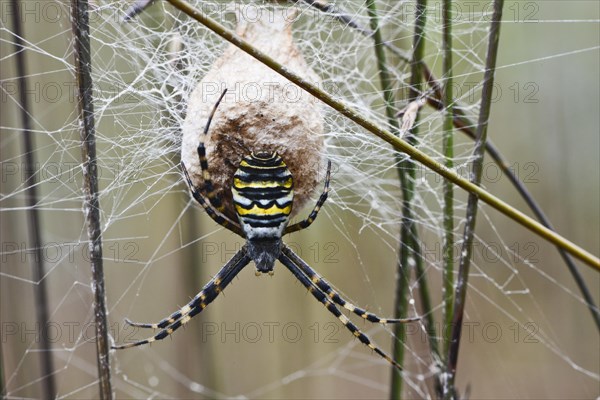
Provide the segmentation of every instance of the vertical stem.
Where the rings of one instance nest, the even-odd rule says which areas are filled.
[[[426,316],[423,322],[429,335],[431,349],[433,353],[437,354],[437,344],[435,340],[433,317],[428,287],[424,271],[417,232],[412,209],[415,171],[414,164],[411,160],[398,157],[398,171],[403,196],[399,259],[397,267],[396,297],[395,318],[401,318],[407,314],[408,302],[409,264],[411,257],[414,261],[416,271],[420,280],[419,291],[424,312]],[[400,131],[393,107],[392,80],[386,65],[384,49],[385,43],[381,37],[375,4],[373,0],[367,0],[367,7],[369,14],[384,97],[389,124],[393,127],[393,133],[397,135]],[[417,11],[414,36],[414,50],[411,74],[411,89],[409,97],[410,102],[416,100],[420,94],[421,76],[420,65],[424,50],[424,39],[425,15],[426,0],[417,2]],[[393,355],[397,362],[402,364],[404,356],[404,344],[406,333],[403,325],[395,325],[394,330],[395,337]],[[394,370],[392,374],[390,393],[390,398],[400,398],[402,393],[402,376]],[[408,142],[415,144],[417,128],[415,126],[409,134]]]
[[[453,293],[454,245],[454,216],[453,209],[454,205],[453,184],[447,180],[443,180],[443,187],[444,198],[443,213],[444,236],[443,251],[443,259],[444,263],[443,274],[443,290],[444,304],[443,315],[444,319],[443,340],[443,352],[447,354],[450,338],[452,319],[452,312],[454,300]],[[442,9],[443,31],[443,88],[444,110],[443,133],[443,150],[446,168],[453,169],[453,164],[453,107],[452,76],[451,9],[452,0],[444,0]]]
[[[392,80],[387,66],[379,24],[375,0],[366,0],[366,4],[374,41],[374,47],[388,124],[393,134],[397,136],[400,134],[400,128],[395,115],[393,87]],[[407,315],[408,307],[409,261],[409,254],[412,247],[409,243],[410,234],[407,223],[402,223],[399,241],[400,245],[397,269],[396,296],[394,314],[394,318],[402,318]],[[399,324],[394,327],[394,344],[393,357],[398,364],[402,365],[404,357],[404,343],[406,336],[406,330],[403,324]],[[410,215],[410,198],[406,176],[406,171],[402,168],[403,164],[401,157],[396,156],[397,169],[403,193],[403,215]],[[392,378],[390,392],[392,398],[401,394],[402,384],[402,379],[396,368],[392,368]]]
[[[413,254],[417,276],[421,304],[424,315],[423,322],[427,334],[431,352],[434,359],[439,360],[439,353],[436,332],[427,280],[423,264],[423,258],[420,253],[420,244],[417,236],[417,228],[415,222],[415,218],[411,211],[408,216],[409,230],[411,234],[411,238],[410,243],[413,249]],[[409,102],[417,101],[423,92],[423,59],[425,47],[425,33],[427,6],[427,0],[417,0],[416,7],[415,24],[413,36],[413,54],[411,62],[411,75],[409,91]],[[410,200],[414,194],[415,164],[412,160],[407,160],[407,165]],[[418,124],[419,116],[417,115],[414,126],[408,134],[407,140],[410,145],[416,145],[417,141]],[[439,377],[436,377],[435,387],[440,387]]]
[[[393,107],[394,99],[391,80],[382,45],[382,36],[380,30],[375,0],[367,0],[366,3],[373,35],[375,52],[384,101],[387,120],[393,134],[398,136],[400,131]],[[402,224],[399,241],[400,245],[397,269],[396,293],[394,314],[396,318],[401,318],[407,315],[408,307],[409,261],[409,252],[411,247],[408,243],[410,235],[407,224]],[[394,327],[394,342],[393,357],[402,366],[404,357],[404,344],[406,336],[406,330],[403,324],[399,324]],[[395,367],[391,369],[392,376],[390,394],[392,398],[401,394],[402,384],[402,378]],[[402,167],[402,159],[397,155],[396,160],[401,187],[404,193],[407,188],[405,171]],[[403,209],[410,205],[403,202]],[[409,195],[403,195],[403,199],[408,199]],[[403,215],[410,212],[406,211]]]
[[[35,253],[33,260],[34,291],[36,317],[40,332],[44,333],[49,321],[49,304],[46,283],[44,276],[44,263],[39,212],[37,208],[38,197],[37,186],[37,180],[34,172],[36,163],[35,159],[31,117],[31,111],[26,93],[28,94],[25,51],[19,1],[12,0],[11,4],[13,9],[12,17],[18,78],[19,84],[20,110],[22,125],[22,137],[24,149],[25,185],[29,238],[30,247],[34,249]],[[39,345],[42,350],[39,354],[41,366],[42,390],[44,398],[51,399],[56,398],[56,389],[52,356],[51,345],[47,335],[41,333]]]
[[[398,136],[400,130],[398,122],[395,116],[393,86],[393,80],[388,68],[387,65],[379,22],[375,0],[366,0],[367,9],[370,20],[371,28],[373,33],[374,47],[382,90],[382,93],[385,105],[385,109],[388,122],[392,129],[392,133]]]
[[[466,216],[466,221],[463,236],[463,245],[461,252],[455,296],[455,303],[451,339],[447,361],[447,369],[448,377],[444,389],[444,397],[456,397],[455,381],[462,326],[472,249],[478,202],[478,196],[469,192]],[[490,28],[485,70],[483,81],[481,105],[473,154],[474,159],[471,175],[471,182],[479,187],[481,179],[484,153],[487,136],[487,129],[491,105],[491,100],[499,41],[500,27],[502,15],[503,0],[494,0],[493,7],[493,14]]]
[[[84,211],[88,227],[89,248],[92,273],[92,286],[94,294],[94,309],[96,333],[97,362],[99,378],[99,393],[101,399],[113,399],[110,375],[109,351],[107,329],[107,316],[105,300],[105,287],[103,271],[101,229],[96,150],[95,125],[93,103],[93,85],[91,73],[91,58],[88,7],[87,0],[71,0],[71,8],[73,29],[75,41],[75,62],[78,91],[79,114],[85,198]]]
[[[409,251],[410,246],[408,243],[404,243],[404,239],[408,240],[410,236],[406,224],[401,223],[400,236],[400,251],[397,266],[395,303],[394,312],[394,318],[401,318],[407,315],[408,307],[408,291],[410,274],[408,269],[409,263]],[[393,351],[392,356],[397,363],[402,365],[404,357],[404,344],[406,337],[406,330],[403,324],[396,324],[393,329],[395,339],[393,343]],[[402,375],[395,370],[391,370],[390,399],[400,399],[402,395],[402,386],[403,382]]]

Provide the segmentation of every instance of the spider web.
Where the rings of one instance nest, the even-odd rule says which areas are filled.
[[[121,22],[127,3],[101,0],[92,3],[91,27],[104,252],[110,334],[116,344],[151,334],[123,326],[124,317],[153,323],[187,302],[243,243],[213,223],[191,200],[178,168],[181,138],[182,104],[228,44],[161,1],[127,25]],[[3,2],[0,36],[2,45],[1,196],[2,267],[0,271],[3,366],[8,398],[42,396],[39,352],[51,351],[59,398],[91,398],[97,396],[92,294],[85,222],[82,217],[82,183],[71,32],[68,3],[28,2],[21,10],[28,61],[27,70],[34,138],[45,269],[51,324],[36,327],[33,291],[41,283],[34,280],[30,265],[35,253],[27,242],[25,166],[21,141],[13,30],[8,2]],[[113,386],[117,397],[254,398],[387,398],[391,367],[359,343],[279,265],[273,278],[255,278],[249,266],[211,306],[170,339],[145,347],[111,353]],[[513,163],[511,167],[539,201],[560,233],[594,253],[600,253],[599,240],[599,45],[600,8],[596,1],[507,2],[505,6],[489,136]],[[584,301],[554,248],[483,204],[479,214],[458,374],[458,388],[469,387],[473,398],[594,398],[600,394],[599,338]],[[388,145],[324,106],[326,155],[334,164],[331,196],[311,229],[286,238],[286,242],[352,302],[382,316],[392,315],[401,207],[396,155]],[[292,31],[297,44],[328,90],[383,127],[386,123],[372,41],[357,31],[302,4],[301,14]],[[491,5],[487,2],[458,2],[453,28],[455,97],[472,122],[477,119]],[[441,328],[442,179],[418,166],[414,207],[438,332]],[[435,398],[432,377],[437,373],[422,325],[408,325],[405,367],[406,397]],[[406,1],[378,1],[383,36],[408,55],[411,48],[415,3]],[[424,107],[419,123],[418,147],[442,163],[442,113]],[[428,4],[426,63],[441,77],[441,1]],[[486,157],[482,185],[521,210],[526,208],[500,170]],[[387,52],[397,91],[397,110],[407,105],[409,66]],[[468,177],[473,142],[456,132],[454,163],[463,176]],[[232,29],[235,25],[230,2],[203,1],[197,6]],[[389,353],[394,336],[392,329],[358,322],[358,326]],[[337,2],[360,26],[370,26],[363,1]],[[457,241],[461,236],[467,195],[457,188],[455,218]],[[420,275],[410,282],[411,315],[422,314],[418,291],[425,278]],[[582,266],[582,272],[598,302],[599,276]],[[264,2],[243,2],[257,10],[268,10]],[[51,349],[40,347],[40,334],[49,336]]]

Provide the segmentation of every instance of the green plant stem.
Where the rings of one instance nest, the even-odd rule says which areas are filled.
[[[408,287],[410,277],[409,256],[412,248],[408,221],[411,210],[411,194],[406,174],[406,163],[398,153],[396,157],[397,170],[403,197],[402,205],[403,215],[407,217],[402,219],[400,230],[398,258],[397,263],[397,279],[394,309],[394,318],[402,318],[407,315],[409,294]],[[375,0],[367,0],[366,4],[373,33],[374,47],[385,108],[388,124],[396,136],[400,136],[400,129],[393,104],[394,98],[392,80],[388,69],[384,51],[381,45],[382,41]],[[393,327],[394,337],[392,356],[398,364],[403,365],[404,357],[404,343],[406,336],[406,329],[404,324],[397,324]],[[400,398],[402,390],[402,376],[395,367],[391,369],[390,399]]]
[[[429,342],[434,358],[439,359],[431,302],[426,275],[424,269],[417,229],[412,208],[412,204],[414,193],[414,185],[415,167],[413,161],[397,156],[398,171],[403,196],[400,246],[398,263],[395,311],[395,318],[402,318],[408,311],[408,288],[410,265],[410,259],[414,259],[415,269],[419,282],[418,286],[424,317],[423,323],[428,334]],[[375,51],[383,93],[388,124],[392,127],[392,132],[399,136],[400,129],[393,105],[393,80],[388,70],[378,18],[376,6],[374,0],[367,0],[366,3],[375,45]],[[417,18],[418,22],[415,28],[415,48],[413,77],[412,88],[420,87],[422,74],[419,69],[420,61],[424,51],[425,1],[420,1],[418,9]],[[395,338],[393,354],[396,361],[402,363],[404,355],[404,339],[406,335],[406,331],[403,325],[394,326]],[[394,370],[392,374],[390,393],[390,398],[400,398],[402,390],[402,376]],[[417,100],[419,90],[414,89],[411,93],[411,101]],[[411,131],[411,136],[415,138],[417,127]]]
[[[412,204],[414,185],[414,166],[412,162],[398,155],[396,159],[403,197],[401,229],[397,276],[400,278],[397,284],[394,312],[395,318],[401,318],[407,314],[408,298],[409,294],[407,285],[409,280],[410,258],[414,259],[416,264],[421,264],[415,268],[422,279],[427,279],[423,272],[422,260],[416,227],[412,210]],[[400,129],[394,107],[393,80],[388,70],[378,18],[376,5],[374,0],[367,0],[366,4],[373,33],[374,45],[388,123],[395,135],[400,136]],[[399,324],[394,327],[395,338],[393,354],[394,358],[401,365],[404,357],[404,340],[406,333],[404,325]],[[432,319],[431,304],[428,291],[428,286],[425,282],[419,286],[420,295],[423,300],[425,318],[424,322],[429,332],[434,326]],[[402,386],[402,377],[394,367],[392,374],[390,393],[390,398],[397,398],[401,396]],[[429,337],[433,339],[432,350],[436,352],[435,333]],[[422,46],[418,46],[417,57],[421,57],[423,52]],[[418,71],[416,76],[422,76]],[[422,32],[422,26],[418,30]]]
[[[460,257],[456,289],[451,341],[447,358],[447,378],[444,388],[444,398],[457,398],[457,392],[454,384],[455,380],[465,304],[473,242],[479,198],[471,192],[468,197],[465,226],[463,236],[463,244]],[[476,185],[480,184],[483,167],[483,162],[491,104],[491,100],[499,41],[502,14],[503,0],[494,0],[493,7],[493,12],[490,30],[484,77],[476,139],[473,153],[472,182]]]
[[[396,291],[394,305],[394,318],[401,316],[407,315],[408,309],[410,270],[404,266],[409,266],[409,244],[403,242],[402,239],[410,237],[410,233],[407,229],[406,224],[401,224],[400,235],[401,241],[399,255],[396,268],[396,281],[395,285]],[[404,345],[406,338],[406,330],[403,324],[397,324],[394,328],[394,336],[392,356],[398,363],[402,365],[404,358]],[[389,393],[390,399],[397,399],[401,398],[403,381],[402,375],[395,371],[391,371],[390,393]]]
[[[443,208],[444,242],[443,247],[443,260],[444,264],[442,277],[444,305],[443,311],[444,327],[442,336],[443,342],[443,351],[446,355],[449,347],[454,297],[454,211],[454,203],[453,186],[450,181],[444,179],[443,186],[444,201]],[[451,23],[452,19],[451,10],[452,0],[444,0],[442,7],[443,33],[443,93],[444,102],[443,139],[443,151],[445,159],[445,166],[449,169],[454,168],[453,161],[454,154],[453,147],[453,114],[452,69],[452,62]]]
[[[420,163],[467,191],[477,196],[483,201],[544,239],[564,249],[593,268],[600,271],[600,259],[557,233],[539,223],[495,196],[456,173],[396,136],[387,130],[380,127],[375,123],[363,117],[361,113],[329,94],[307,80],[296,74],[244,40],[240,38],[234,33],[192,6],[186,0],[166,0],[171,4],[218,35],[250,55],[328,105],[378,137],[392,145],[397,150],[403,152],[415,161]]]
[[[382,39],[375,0],[366,0],[366,5],[373,34],[375,53],[388,125],[396,136],[400,136],[400,127],[395,115],[393,86],[382,44]],[[402,318],[407,315],[408,309],[409,255],[412,247],[410,243],[410,234],[407,223],[403,223],[400,230],[399,251],[397,263],[397,276],[401,278],[397,283],[394,311],[394,318]],[[403,196],[403,215],[408,216],[411,212],[411,206],[410,202],[411,194],[408,188],[409,184],[406,175],[406,163],[398,153],[396,157],[397,171]],[[395,339],[393,347],[393,357],[398,364],[402,365],[404,356],[404,341],[406,330],[404,324],[398,324],[393,327]],[[392,397],[401,392],[402,377],[396,368],[392,368],[392,384],[390,393]],[[405,222],[411,219],[406,218]]]
[[[98,183],[93,95],[93,85],[91,71],[91,56],[88,9],[87,0],[71,0],[71,12],[75,51],[75,63],[78,88],[78,100],[85,197],[84,204],[85,210],[84,214],[88,225],[89,253],[93,284],[96,337],[97,362],[99,382],[99,398],[104,399],[113,399],[110,371],[110,364],[107,325],[107,314],[105,300],[105,289],[102,254],[102,245]]]
[[[400,128],[396,116],[394,105],[393,80],[387,67],[387,63],[385,53],[382,44],[382,37],[380,29],[375,0],[366,0],[367,11],[370,18],[371,28],[373,32],[374,46],[380,80],[388,124],[392,127],[392,131],[397,137],[400,133]]]
[[[415,170],[416,164],[411,160],[406,160],[406,165],[409,201],[406,208],[408,212],[407,216],[403,215],[402,222],[407,224],[407,229],[410,235],[409,243],[411,247],[416,273],[415,279],[418,283],[418,291],[424,316],[422,322],[426,332],[432,356],[435,361],[440,359],[433,311],[427,278],[423,264],[420,242],[417,234],[416,217],[412,212],[411,205],[414,194]],[[423,89],[422,68],[426,42],[425,35],[427,0],[417,0],[415,14],[415,23],[413,35],[413,53],[410,65],[411,70],[409,88],[409,102],[414,102],[420,97]],[[417,143],[419,112],[417,112],[414,126],[407,135],[407,142],[414,147]],[[437,389],[441,384],[438,375],[435,384]]]

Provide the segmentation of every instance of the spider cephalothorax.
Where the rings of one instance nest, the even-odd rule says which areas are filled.
[[[224,203],[215,193],[210,176],[204,144],[201,140],[197,150],[205,184],[198,188],[194,186],[183,162],[182,167],[187,182],[194,198],[214,221],[246,239],[246,244],[235,254],[188,304],[157,323],[137,323],[127,320],[128,324],[136,327],[162,329],[155,335],[147,339],[112,347],[118,349],[137,346],[163,339],[188,322],[210,304],[225,288],[242,269],[252,261],[256,264],[257,273],[272,273],[275,261],[279,260],[309,291],[312,295],[340,320],[349,331],[364,344],[397,368],[401,369],[400,365],[373,343],[337,308],[340,306],[373,323],[400,323],[418,320],[418,318],[398,319],[384,319],[346,302],[332,287],[282,241],[284,235],[304,229],[311,225],[328,196],[331,163],[328,164],[324,190],[308,218],[288,226],[293,200],[293,177],[282,158],[275,152],[261,152],[251,153],[243,158],[234,176],[231,188],[238,222],[223,215]],[[210,114],[204,133],[208,133],[212,117],[225,93],[224,91]]]

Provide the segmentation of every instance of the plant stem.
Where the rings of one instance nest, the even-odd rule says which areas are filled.
[[[444,386],[444,397],[456,397],[457,390],[454,386],[461,335],[472,250],[478,203],[478,196],[470,192],[468,199],[465,226],[463,236],[463,245],[461,251],[456,289],[451,341],[447,359],[447,379]],[[483,167],[483,159],[489,118],[491,106],[491,96],[493,87],[502,15],[503,0],[494,0],[492,18],[489,35],[488,49],[487,53],[480,110],[475,145],[473,152],[473,165],[471,175],[472,182],[476,185],[480,184]]]
[[[408,287],[410,264],[410,259],[414,260],[416,273],[419,278],[419,291],[424,317],[423,322],[429,335],[430,346],[435,359],[439,359],[431,303],[427,281],[423,266],[423,262],[415,219],[412,208],[412,202],[414,194],[414,178],[415,172],[414,163],[397,155],[398,171],[403,196],[400,246],[398,263],[395,311],[395,318],[401,318],[407,314],[408,308]],[[388,123],[392,128],[392,132],[398,136],[401,132],[393,105],[394,100],[392,79],[388,69],[383,44],[377,13],[376,5],[374,0],[367,0],[366,3],[375,45],[375,51],[383,94]],[[425,1],[420,1],[417,12],[417,23],[415,27],[415,46],[413,80],[411,87],[420,87],[421,75],[419,68],[421,58],[424,51]],[[399,324],[394,327],[395,340],[393,353],[396,361],[401,364],[404,356],[404,340],[406,333],[403,325]],[[390,398],[400,398],[402,389],[402,376],[394,369],[392,373],[390,392]],[[412,90],[410,101],[416,100],[419,95],[420,90]],[[417,129],[415,125],[410,134],[414,141]]]
[[[413,248],[410,229],[412,192],[412,184],[407,178],[407,165],[411,161],[405,160],[398,153],[396,157],[397,169],[403,196],[402,205],[403,215],[400,232],[400,242],[397,266],[397,281],[394,311],[394,318],[401,318],[408,313],[408,286],[410,271],[409,260]],[[388,124],[396,136],[400,136],[400,130],[393,104],[394,98],[392,80],[390,76],[382,43],[382,37],[379,24],[376,5],[374,0],[366,0],[367,9],[374,41],[374,47]],[[402,365],[404,357],[404,340],[406,336],[406,330],[403,324],[396,324],[394,328],[393,358]],[[390,398],[400,398],[402,390],[402,375],[398,373],[397,369],[393,367],[390,391]]]
[[[400,132],[399,124],[396,118],[396,112],[394,108],[394,104],[393,81],[388,68],[385,53],[382,45],[383,41],[379,25],[379,22],[375,0],[366,0],[367,11],[370,18],[371,28],[373,32],[374,47],[384,102],[386,114],[388,122],[392,129],[392,133],[398,136]]]
[[[449,347],[454,297],[454,279],[453,275],[454,271],[454,203],[453,186],[450,181],[444,179],[443,184],[444,203],[443,208],[444,240],[443,245],[443,257],[444,265],[442,278],[444,303],[443,314],[444,321],[443,338],[443,351],[446,355]],[[444,0],[442,8],[443,32],[443,87],[444,104],[443,137],[443,150],[446,167],[450,169],[454,168],[453,161],[454,154],[453,147],[453,119],[452,62],[451,10],[452,0]]]
[[[25,163],[25,185],[29,238],[30,247],[36,252],[32,262],[34,281],[34,291],[36,318],[42,332],[44,332],[49,322],[49,304],[44,269],[44,258],[41,234],[41,226],[39,212],[37,206],[38,201],[37,180],[34,172],[36,163],[34,149],[31,114],[29,102],[26,94],[29,93],[26,68],[25,48],[23,41],[22,20],[20,14],[20,8],[18,0],[12,0],[12,18],[18,78],[19,84],[19,100],[22,125],[22,135]],[[53,399],[57,396],[51,347],[48,335],[42,333],[39,344],[42,351],[39,353],[41,368],[43,398]]]
[[[435,361],[440,359],[433,311],[426,273],[423,264],[420,242],[417,234],[416,217],[408,207],[409,212],[405,221],[410,235],[409,243],[412,248],[416,275],[415,279],[418,283],[418,289],[424,318],[422,322],[426,331],[432,356]],[[423,91],[422,69],[425,46],[425,33],[427,6],[427,0],[417,0],[415,14],[415,25],[413,35],[413,53],[410,65],[411,71],[409,89],[409,102],[417,101]],[[408,175],[410,202],[414,194],[415,170],[415,163],[408,159],[406,169]],[[417,142],[419,112],[414,125],[406,137],[409,144],[415,146]],[[434,384],[439,388],[439,376]]]
[[[167,0],[172,5],[231,43],[300,87],[351,120],[391,145],[397,150],[405,153],[414,160],[424,165],[465,190],[477,196],[483,201],[544,239],[564,249],[596,270],[600,271],[600,259],[584,249],[544,226],[490,193],[466,179],[462,178],[457,172],[450,170],[427,155],[373,122],[354,109],[290,70],[244,40],[239,38],[236,34],[192,6],[186,0]]]
[[[409,263],[410,245],[402,240],[410,237],[410,233],[407,229],[407,225],[401,223],[400,236],[401,240],[400,244],[400,248],[396,271],[396,286],[394,314],[394,318],[401,318],[407,315],[408,310],[409,284],[410,276]],[[392,358],[402,366],[404,358],[404,345],[406,337],[406,330],[403,324],[396,324],[393,329],[395,339],[393,343]],[[402,394],[402,386],[403,382],[402,375],[395,370],[391,370],[390,392],[389,393],[390,399],[400,399]]]
[[[412,248],[408,221],[410,213],[412,192],[409,188],[410,184],[407,179],[406,163],[398,153],[396,157],[397,171],[402,192],[402,206],[403,214],[406,218],[402,219],[400,228],[399,249],[396,272],[397,280],[394,307],[394,318],[404,318],[408,312],[408,303],[409,293],[408,289],[410,277],[410,253]],[[387,119],[392,132],[397,136],[401,134],[394,107],[394,98],[392,80],[388,69],[384,51],[382,45],[382,37],[379,25],[376,5],[374,0],[366,0],[366,4],[371,27],[375,53]],[[404,357],[404,344],[406,337],[406,330],[404,324],[396,324],[393,328],[394,336],[392,356],[398,364],[403,365]],[[395,368],[391,368],[390,399],[400,398],[402,393],[402,374]]]
[[[78,100],[85,198],[84,205],[85,209],[84,214],[87,221],[90,257],[90,262],[92,273],[92,286],[94,294],[94,309],[96,333],[97,364],[99,379],[99,393],[101,399],[113,399],[110,371],[110,365],[107,326],[107,314],[105,300],[105,288],[102,257],[102,246],[97,163],[94,113],[93,102],[93,85],[91,73],[91,58],[88,7],[87,0],[71,0],[71,6],[72,22],[75,41],[75,62],[78,87]]]
[[[400,136],[400,130],[393,105],[394,101],[393,87],[382,45],[382,39],[375,1],[367,0],[366,4],[374,40],[374,47],[388,124],[396,136]],[[394,318],[402,318],[408,314],[408,299],[409,295],[408,288],[410,276],[409,257],[411,248],[410,241],[410,233],[407,228],[407,224],[401,223],[399,242],[399,251],[396,272],[397,277],[394,310]],[[393,350],[392,355],[398,364],[402,365],[404,360],[404,344],[406,336],[406,330],[404,324],[398,324],[393,327],[394,335]],[[406,176],[406,172],[403,168],[404,164],[400,155],[396,155],[397,171],[403,196],[403,210],[410,208],[410,196]],[[390,399],[399,398],[402,392],[402,376],[395,367],[391,369]],[[411,213],[408,209],[405,213]]]

